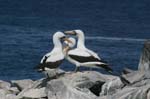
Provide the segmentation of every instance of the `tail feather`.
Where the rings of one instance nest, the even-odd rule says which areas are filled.
[[[106,60],[100,59],[102,60],[98,60],[102,63],[108,64],[106,63],[108,63]]]
[[[122,76],[117,73],[116,73],[106,64],[102,64],[100,65],[96,65],[103,68],[109,73],[109,74],[114,75],[119,77],[122,82],[126,85],[130,84],[130,82]]]
[[[34,69],[38,71],[39,72],[40,72],[44,71],[44,67],[43,64],[39,64],[32,69]]]
[[[107,71],[108,72],[112,72],[113,70],[106,64],[101,64],[99,65],[99,64],[95,66],[101,67]]]

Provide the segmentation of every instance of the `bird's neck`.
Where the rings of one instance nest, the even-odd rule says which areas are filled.
[[[86,48],[85,45],[85,38],[83,34],[82,34],[78,36],[78,39],[77,48]]]
[[[62,46],[61,41],[57,38],[55,38],[53,39],[54,49],[58,49],[62,50]]]
[[[63,51],[64,55],[68,55],[67,54],[70,49],[69,45],[68,47],[67,45],[66,47],[64,47]]]

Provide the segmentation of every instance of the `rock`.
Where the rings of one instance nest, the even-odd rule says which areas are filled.
[[[0,99],[17,99],[16,95],[12,94],[12,92],[6,89],[0,89]]]
[[[12,85],[18,87],[19,90],[23,90],[24,89],[31,86],[33,83],[34,82],[30,79],[26,79],[22,80],[13,80],[11,81]]]
[[[143,52],[140,59],[139,66],[138,67],[139,71],[146,72],[144,71],[149,71],[150,73],[150,40],[148,41],[146,41],[144,45]]]
[[[150,99],[150,89],[147,94],[147,99]]]
[[[131,73],[136,72],[128,68],[124,68],[122,73],[125,74]]]
[[[62,80],[58,79],[54,80],[53,80],[48,83],[46,91],[47,93],[48,99],[95,99],[96,97],[87,90],[86,92],[81,91],[80,89],[74,88],[73,88],[70,86],[65,85],[65,84]]]
[[[139,81],[143,79],[145,75],[145,72],[136,71],[136,72],[125,74],[127,75],[123,75],[123,77],[129,81],[130,83],[134,83]]]
[[[22,97],[27,98],[39,98],[46,97],[45,88],[44,86],[43,88],[29,89],[28,91],[24,92],[24,95],[23,93]]]
[[[125,88],[121,90],[120,90],[112,96],[112,99],[132,99],[130,98],[126,98],[131,96],[130,95],[136,90],[136,88],[130,87],[129,88]]]
[[[0,89],[9,89],[11,86],[11,84],[5,81],[0,80]]]
[[[147,94],[149,93],[147,93],[150,88],[150,85],[145,85],[147,86],[138,87],[137,89],[133,94],[132,99],[139,99],[137,98],[142,99],[147,99]]]
[[[28,92],[30,90],[38,88],[42,88],[43,85],[47,86],[46,85],[46,80],[42,78],[43,79],[38,80],[34,82],[29,86],[28,86],[21,91],[17,96],[19,99],[24,97],[24,93]]]
[[[60,78],[59,79],[55,79],[48,82],[46,89],[46,93],[47,93],[49,99],[79,99],[77,98],[82,99],[96,99],[97,97],[95,93],[98,93],[96,92],[92,92],[93,85],[94,86],[98,85],[99,88],[97,89],[101,89],[101,87],[104,83],[105,82],[109,80],[113,80],[113,79],[117,78],[117,77],[109,75],[105,75],[97,72],[91,71],[90,72],[86,71],[84,72],[80,72],[68,74],[66,74]],[[96,89],[95,91],[97,91]]]
[[[111,95],[115,93],[116,91],[117,93],[117,90],[122,88],[124,85],[121,81],[119,77],[111,81],[108,81],[102,86],[102,90],[100,96],[103,96],[108,94]]]
[[[139,87],[144,86],[150,84],[150,79],[144,79],[142,80],[137,82],[131,85],[133,87]]]
[[[9,90],[5,89],[0,89],[0,90],[3,94],[4,91],[5,95],[8,94],[12,94],[13,92]]]
[[[5,81],[2,81],[1,79],[0,84],[0,88],[2,92],[3,90],[2,94],[4,91],[5,95],[10,94],[14,94],[15,95],[19,93],[19,91],[17,87],[11,87],[11,84]]]
[[[141,56],[138,68],[138,71],[136,71],[129,73],[123,76],[129,81],[131,82],[129,83],[135,83],[140,81],[144,79],[150,79],[150,40],[146,42],[145,42],[142,55]]]
[[[15,94],[16,95],[20,92],[18,88],[16,87],[12,87],[8,90],[12,92],[12,94]]]
[[[92,85],[89,89],[91,92],[97,96],[99,96],[101,91],[102,91],[102,86],[105,82],[98,81],[93,84],[95,85]]]
[[[58,76],[64,75],[65,73],[65,71],[61,69],[56,69],[58,70],[54,69],[53,69],[46,71],[46,73],[50,79],[52,78],[56,78]]]
[[[5,99],[18,99],[16,95],[12,94],[7,94]]]
[[[0,95],[1,99],[5,99],[6,97],[6,91],[2,89],[0,89]]]
[[[112,99],[148,99],[147,96],[149,88],[150,90],[150,85],[145,85],[147,86],[137,87],[128,87],[118,91],[117,93],[112,96]]]

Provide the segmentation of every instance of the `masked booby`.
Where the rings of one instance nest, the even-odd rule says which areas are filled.
[[[113,75],[119,76],[122,81],[125,85],[129,84],[131,83],[122,76],[116,73],[114,73],[114,72],[108,65],[105,61],[101,60],[101,58],[93,51],[87,48],[86,49],[85,42],[85,38],[84,34],[82,30],[73,30],[71,31],[66,31],[64,32],[65,34],[74,35],[78,37],[77,46],[77,48],[73,49],[68,51],[67,55],[68,55],[67,57],[68,61],[69,61],[74,64],[76,65],[75,73],[77,70],[78,72],[79,67],[82,66],[91,67],[89,68],[93,67],[97,67],[95,68],[100,67],[104,69],[104,70]]]
[[[66,31],[64,32],[65,34],[74,35],[78,37],[77,46],[77,48],[73,49],[68,51],[67,56],[68,54],[67,58],[70,62],[76,65],[76,67],[75,71],[78,71],[79,67],[82,66],[98,68],[99,67],[103,68],[107,71],[112,71],[112,69],[102,60],[101,59],[96,53],[91,50],[90,51],[87,47],[86,49],[85,42],[85,37],[83,31],[79,30],[74,30],[72,31]]]
[[[62,49],[62,44],[61,42],[62,40],[65,41],[72,43],[71,42],[68,38],[67,39],[64,33],[60,32],[56,32],[53,36],[53,41],[54,47],[51,52],[48,53],[44,55],[42,59],[41,60],[40,64],[35,68],[38,69],[39,72],[44,72],[48,77],[52,76],[57,75],[56,72],[57,74],[57,69],[64,59],[64,55]]]

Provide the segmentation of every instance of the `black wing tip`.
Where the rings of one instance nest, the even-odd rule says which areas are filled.
[[[104,60],[98,60],[101,62],[107,65],[108,62]]]
[[[33,69],[39,72],[45,71],[43,69],[43,65],[41,63],[37,65],[38,66],[33,67]]]
[[[99,64],[101,65],[96,65],[103,68],[107,71],[109,72],[113,72],[113,69],[108,66],[110,65],[106,64]]]
[[[42,64],[39,64],[34,67],[33,66],[33,70],[34,68],[35,70],[40,68]]]

